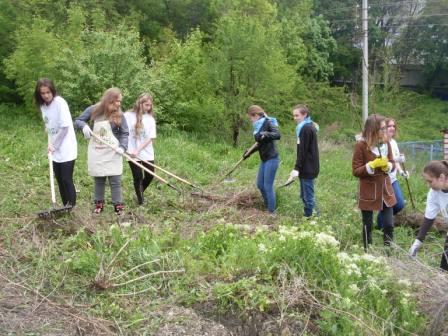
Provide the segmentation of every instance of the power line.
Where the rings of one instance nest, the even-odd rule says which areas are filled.
[[[397,18],[404,19],[417,19],[421,17],[433,17],[448,16],[448,13],[435,13],[431,14],[426,14],[411,16],[385,16],[382,18],[389,19],[393,19]],[[359,19],[359,17],[355,17],[350,19],[330,20],[328,21],[330,24],[340,22],[349,22],[354,21]],[[368,20],[374,20],[379,19],[382,17],[369,17]]]
[[[396,1],[398,2],[381,4],[379,3],[369,4],[369,8],[372,7],[392,7],[397,5],[398,4],[411,3],[415,4],[419,4],[419,2],[413,1]],[[322,14],[337,12],[343,11],[346,10],[351,10],[360,9],[360,8],[359,4],[355,4],[349,7],[344,7],[330,10],[316,11],[317,13]],[[425,1],[424,3],[422,2],[420,3],[425,5],[425,8],[428,4],[443,3],[445,2],[443,1],[430,1],[432,2]]]

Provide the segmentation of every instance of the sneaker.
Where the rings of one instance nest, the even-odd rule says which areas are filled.
[[[124,212],[124,204],[120,203],[118,203],[114,205],[114,210],[117,215],[122,215]]]
[[[99,214],[103,211],[104,205],[104,201],[100,200],[99,201],[95,201],[95,208],[93,212],[95,214]]]

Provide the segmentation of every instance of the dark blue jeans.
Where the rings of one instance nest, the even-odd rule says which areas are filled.
[[[401,211],[404,207],[405,206],[404,199],[398,180],[396,180],[396,181],[392,183],[392,185],[395,195],[397,202],[395,206],[393,208],[393,215],[395,215]],[[382,229],[384,225],[382,217],[381,212],[379,212],[377,218],[377,227],[378,229]]]
[[[260,163],[259,169],[257,177],[257,186],[261,193],[265,204],[269,212],[274,212],[276,208],[276,198],[273,185],[276,173],[279,163],[279,158],[277,157]]]
[[[304,206],[304,216],[309,218],[312,214],[313,210],[315,206],[314,187],[314,179],[310,179],[300,178],[300,198],[302,199]]]

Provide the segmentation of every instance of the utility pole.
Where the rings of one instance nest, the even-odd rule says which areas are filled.
[[[368,51],[368,0],[362,0],[362,23],[363,39],[362,74],[362,119],[364,124],[368,116],[368,75],[369,71],[368,66],[369,68]]]

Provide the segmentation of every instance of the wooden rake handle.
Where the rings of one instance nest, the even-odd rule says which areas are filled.
[[[166,180],[162,178],[144,166],[134,159],[128,154],[126,152],[122,153],[122,154],[118,152],[118,147],[114,147],[114,146],[108,143],[98,136],[92,131],[90,132],[91,136],[92,136],[103,144],[107,146],[116,152],[120,154],[126,158],[128,160],[137,166],[153,176],[153,177],[166,184],[173,189],[180,193],[179,189],[170,183]]]

